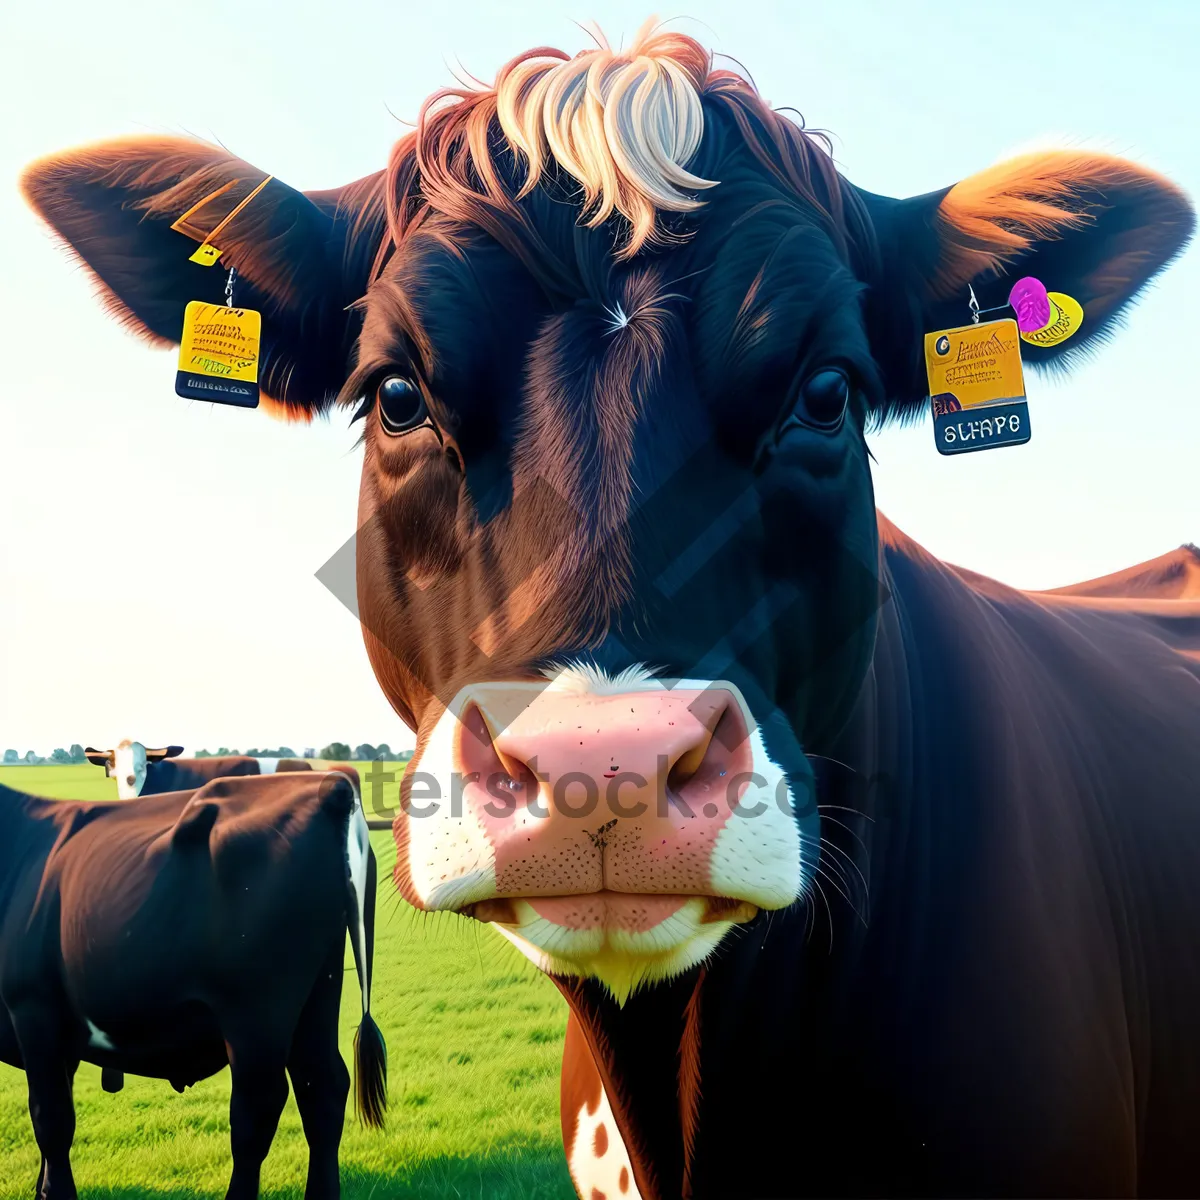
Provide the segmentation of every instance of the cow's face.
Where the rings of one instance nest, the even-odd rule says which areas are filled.
[[[414,236],[367,292],[357,366],[346,393],[361,398],[366,448],[358,531],[358,595],[373,660],[391,695],[415,717],[422,740],[406,782],[410,816],[401,826],[400,888],[418,906],[462,910],[494,923],[548,968],[600,973],[616,991],[703,958],[734,923],[795,901],[810,881],[820,837],[804,749],[821,747],[845,719],[870,655],[878,596],[876,524],[863,426],[883,394],[847,247],[734,146],[707,173],[747,179],[711,199],[690,240],[645,263],[612,266],[600,235],[580,252],[609,273],[603,298],[547,299],[519,257],[475,236]],[[575,213],[552,214],[570,231]]]
[[[803,898],[817,864],[820,825],[807,762],[845,726],[870,661],[881,587],[865,429],[922,411],[922,334],[968,322],[968,286],[985,307],[1004,304],[1012,278],[1031,273],[1083,303],[1088,327],[1063,347],[1026,350],[1033,362],[1084,347],[1188,238],[1193,218],[1186,200],[1166,181],[1116,159],[1073,154],[1031,156],[909,202],[867,195],[840,178],[819,143],[764,107],[747,83],[716,71],[691,39],[656,33],[628,55],[527,59],[505,68],[499,88],[429,112],[382,173],[336,192],[301,195],[273,181],[226,230],[223,262],[238,267],[242,302],[264,310],[261,382],[274,410],[303,418],[335,401],[356,407],[365,439],[357,550],[359,611],[375,672],[396,709],[419,733],[397,829],[397,885],[413,903],[490,921],[547,969],[600,977],[618,994],[701,960],[733,925]],[[199,203],[209,229],[262,181],[262,173],[194,143],[150,141],[97,148],[37,165],[25,179],[29,197],[83,255],[132,319],[158,340],[177,340],[187,299],[218,300],[224,277],[186,262],[193,244],[169,224]]]
[[[139,742],[125,739],[114,749],[99,751],[89,747],[85,752],[89,763],[105,767],[106,776],[116,779],[119,799],[133,799],[140,795],[145,787],[148,774],[148,764],[181,754],[183,747],[176,746],[148,749]]]
[[[147,757],[146,748],[139,742],[126,739],[119,744],[113,753],[112,775],[117,779],[119,799],[131,799],[140,795],[145,785],[147,774]]]

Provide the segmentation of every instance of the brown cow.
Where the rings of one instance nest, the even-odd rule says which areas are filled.
[[[1190,543],[1156,558],[1099,578],[1047,591],[1046,595],[1064,595],[1085,597],[1178,600],[1200,600],[1200,548]]]
[[[96,275],[116,316],[158,345],[178,343],[187,301],[221,302],[227,266],[237,267],[237,302],[262,312],[259,378],[270,411],[301,420],[342,403],[365,423],[355,608],[379,683],[419,737],[396,826],[398,887],[413,904],[487,920],[555,979],[572,1006],[572,1037],[601,1077],[609,1122],[592,1087],[571,1090],[572,1172],[581,1195],[703,1200],[807,1194],[1064,1195],[1200,1193],[1200,965],[1200,700],[1193,601],[1163,611],[1016,592],[941,565],[876,515],[866,430],[928,411],[922,337],[970,321],[969,300],[1001,312],[1014,279],[1031,274],[1082,304],[1084,324],[1067,342],[1021,346],[1028,366],[1065,366],[1101,343],[1142,287],[1181,251],[1195,227],[1191,203],[1168,179],[1120,158],[1080,150],[1028,154],[926,195],[899,200],[867,192],[841,176],[823,140],[764,103],[750,83],[686,35],[645,27],[625,51],[532,52],[505,66],[494,85],[439,96],[377,174],[335,190],[301,194],[217,147],[173,138],[126,139],[44,159],[24,176],[27,197]],[[220,233],[218,270],[189,262],[195,244],[265,184]],[[812,757],[845,765],[869,785],[852,796]],[[608,1171],[618,1139],[630,1155]]]
[[[76,1194],[69,1158],[75,1123],[71,1086],[79,1062],[168,1080],[180,1091],[229,1064],[233,1070],[230,1112],[233,1161],[229,1198],[257,1197],[259,1174],[292,1080],[310,1150],[306,1199],[339,1196],[338,1157],[349,1080],[337,1046],[346,933],[350,933],[362,994],[362,1019],[355,1042],[356,1105],[367,1124],[382,1124],[386,1082],[385,1048],[369,1012],[374,923],[375,863],[355,788],[342,774],[307,774],[260,778],[222,778],[196,791],[145,797],[132,802],[70,803],[32,798],[0,786],[0,1059],[26,1071],[35,1136],[43,1159],[37,1194],[45,1200],[68,1200]]]

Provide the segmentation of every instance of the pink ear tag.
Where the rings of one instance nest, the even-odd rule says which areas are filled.
[[[1050,322],[1052,309],[1046,288],[1038,279],[1030,276],[1017,280],[1010,291],[1008,301],[1016,313],[1018,328],[1022,334],[1034,332],[1045,328]]]

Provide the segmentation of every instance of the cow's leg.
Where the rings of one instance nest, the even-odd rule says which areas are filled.
[[[580,1197],[589,1200],[598,1195],[626,1200],[639,1200],[640,1193],[634,1180],[631,1163],[590,1050],[576,1017],[569,1016],[565,1039],[560,1090],[560,1116],[565,1151],[572,1180]]]
[[[37,1193],[38,1200],[75,1200],[77,1193],[70,1162],[70,1152],[75,1130],[75,1115],[72,1092],[73,1078],[79,1062],[67,1044],[62,1027],[61,1014],[54,1004],[39,997],[12,1012],[12,1024],[25,1068],[30,1114],[36,1142],[42,1157]]]
[[[236,1026],[224,1025],[231,1072],[230,1126],[233,1169],[226,1200],[254,1200],[258,1196],[261,1167],[271,1145],[289,1092],[285,1073],[290,1027],[280,1031],[280,1025],[264,1017],[258,1020],[237,1022]]]
[[[24,1069],[15,1029],[10,1016],[6,1007],[0,1001],[0,1061],[19,1069]]]
[[[324,965],[299,1020],[293,1037],[288,1069],[309,1148],[309,1164],[304,1200],[336,1200],[340,1195],[338,1154],[343,1128],[350,1081],[349,1074],[338,1048],[338,1026],[343,975],[344,937]]]

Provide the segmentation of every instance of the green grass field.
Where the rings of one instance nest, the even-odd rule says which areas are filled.
[[[342,1148],[343,1195],[350,1200],[572,1200],[574,1194],[563,1158],[558,1121],[558,1073],[567,1009],[554,987],[497,935],[460,917],[418,914],[397,899],[389,881],[395,854],[387,832],[371,835],[381,870],[372,1008],[389,1046],[389,1111],[387,1130],[378,1135],[359,1128],[349,1113]],[[128,1077],[124,1091],[113,1097],[100,1091],[98,1068],[84,1064],[76,1079],[77,1132],[72,1160],[82,1196],[99,1200],[185,1200],[223,1197],[228,1179],[228,1070],[178,1095],[166,1082]],[[39,1161],[29,1122],[24,1075],[0,1063],[0,1200],[32,1195]],[[97,767],[0,767],[0,784],[56,798],[111,799],[116,787]],[[280,1199],[302,1196],[306,1149],[295,1104],[290,1099],[263,1174],[263,1195]],[[347,946],[348,983],[342,1000],[342,1045],[347,1064],[360,1010]]]

